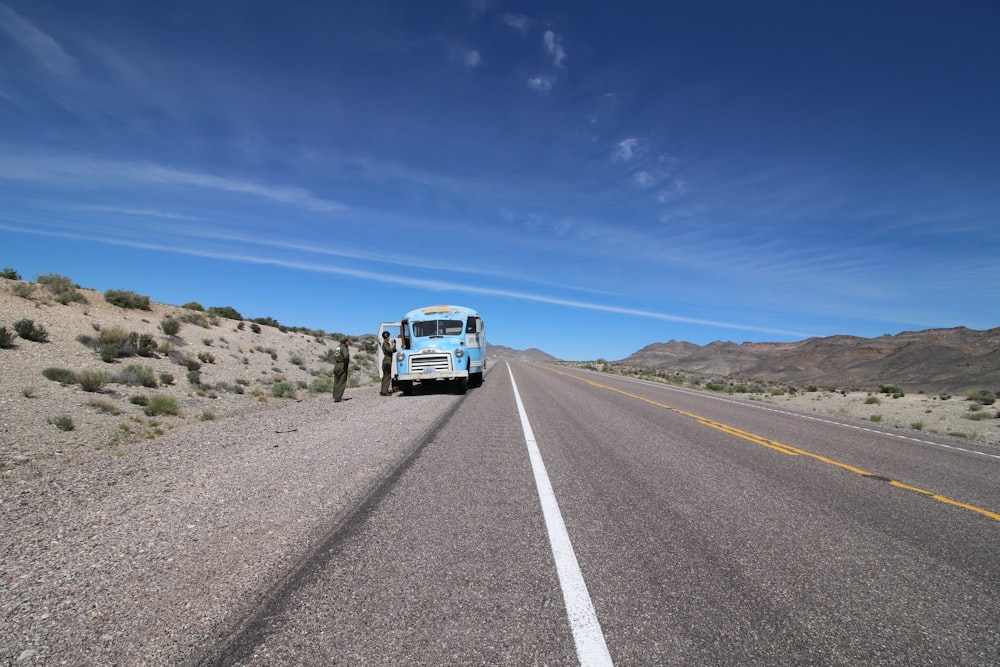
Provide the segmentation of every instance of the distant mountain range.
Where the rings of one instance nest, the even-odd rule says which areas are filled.
[[[652,343],[617,363],[658,369],[696,372],[705,375],[839,387],[874,388],[882,384],[895,384],[906,391],[943,392],[956,393],[979,389],[1000,390],[1000,328],[981,331],[959,328],[935,329],[869,338],[839,335],[787,343],[737,343],[717,341],[704,346],[672,340],[666,343]]]
[[[557,358],[536,348],[531,348],[527,350],[519,350],[499,345],[489,344],[488,349],[488,357],[492,358],[521,361],[540,361],[544,362],[553,361],[558,361]]]

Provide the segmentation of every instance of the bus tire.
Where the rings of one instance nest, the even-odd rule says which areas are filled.
[[[407,396],[411,396],[413,392],[413,384],[414,384],[412,380],[402,380],[398,382],[398,383],[403,395]]]

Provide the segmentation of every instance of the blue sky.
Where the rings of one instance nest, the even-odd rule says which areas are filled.
[[[620,359],[654,341],[786,341],[839,333],[869,337],[935,327],[993,328],[1000,323],[1000,5],[993,1],[736,2],[278,1],[0,0],[0,263],[27,278],[58,272],[93,290],[129,289],[166,303],[234,307],[246,317],[272,317],[288,325],[361,335],[417,306],[452,302],[481,310],[491,342],[518,348],[537,347],[564,359]]]

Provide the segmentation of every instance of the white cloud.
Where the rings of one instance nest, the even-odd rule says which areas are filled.
[[[646,189],[656,184],[657,178],[645,170],[640,170],[633,175],[633,179],[641,188]]]
[[[522,34],[522,35],[526,34],[531,25],[531,21],[527,16],[520,14],[506,14],[501,18],[504,24]]]
[[[337,202],[318,198],[304,188],[270,185],[218,176],[201,172],[186,171],[149,163],[139,163],[84,159],[71,156],[33,157],[11,157],[0,160],[0,179],[39,182],[72,182],[89,186],[102,187],[129,182],[149,183],[170,186],[187,186],[248,195],[318,211],[344,211],[349,207]]]
[[[639,143],[638,139],[632,138],[627,138],[618,142],[611,154],[612,160],[616,162],[624,162],[632,159],[639,147]]]
[[[528,83],[529,88],[537,92],[546,92],[550,91],[553,85],[553,80],[547,77],[540,76],[529,78]]]
[[[563,67],[563,60],[567,57],[562,46],[562,37],[549,30],[544,33],[544,40],[546,52],[553,57],[553,62],[556,67]]]
[[[35,25],[12,10],[5,4],[0,3],[0,30],[6,33],[46,69],[57,75],[68,77],[77,74],[77,62],[72,56],[68,54],[54,38],[39,29]]]
[[[466,69],[471,71],[483,63],[480,53],[476,50],[468,50],[464,52],[463,63]]]

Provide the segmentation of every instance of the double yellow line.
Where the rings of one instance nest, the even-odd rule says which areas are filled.
[[[853,466],[724,424],[635,394],[555,369],[550,369],[554,372],[586,383],[597,388],[614,392],[693,419],[706,426],[771,449],[784,454],[794,456],[806,456],[857,474],[862,476],[887,482],[891,486],[923,495],[939,502],[958,507],[983,515],[993,520],[1000,521],[1000,514],[972,505],[960,502]]]

